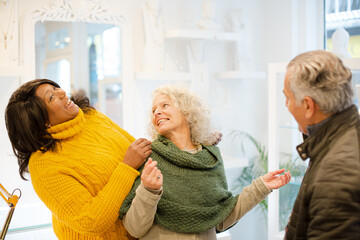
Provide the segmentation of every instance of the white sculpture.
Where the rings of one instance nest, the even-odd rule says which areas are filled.
[[[164,69],[164,28],[160,5],[160,0],[148,0],[143,7],[143,18],[145,41],[144,47],[143,64],[143,71],[160,71]]]
[[[333,52],[334,53],[339,57],[342,58],[351,58],[351,56],[347,49],[348,49],[349,39],[349,34],[344,28],[340,27],[341,28],[336,29],[332,36]]]
[[[215,13],[216,7],[216,0],[203,0],[202,5],[202,17],[199,21],[198,24],[199,28],[203,30],[219,30],[220,28],[219,24],[217,23],[215,18],[216,12]]]
[[[243,9],[236,9],[231,11],[228,16],[230,28],[231,31],[236,33],[241,34],[241,38],[236,41],[233,53],[234,55],[234,61],[231,67],[235,70],[249,70],[250,66],[252,62],[251,56],[252,42],[250,39],[249,30],[246,24],[248,17],[246,11]]]

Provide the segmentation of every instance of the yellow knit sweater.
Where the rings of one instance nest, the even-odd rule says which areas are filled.
[[[55,151],[48,151],[44,153],[37,151],[30,156],[29,167],[32,184],[39,197],[52,212],[53,228],[59,240],[71,240],[75,239],[88,240],[95,240],[129,239],[128,234],[118,218],[119,209],[124,199],[129,192],[135,179],[139,175],[138,171],[122,163],[126,150],[135,139],[104,115],[94,110],[86,114],[80,109],[77,117],[67,122],[52,127],[48,130],[55,139],[60,139],[61,143]]]

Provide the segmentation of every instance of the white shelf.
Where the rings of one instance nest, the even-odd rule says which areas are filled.
[[[217,74],[217,78],[220,79],[226,80],[227,79],[266,79],[267,76],[265,72],[253,72],[235,71],[225,71],[227,72],[222,72]]]
[[[235,169],[239,168],[246,167],[249,165],[249,160],[245,158],[239,158],[226,155],[222,155],[224,163],[225,170],[226,169]]]
[[[151,80],[170,81],[177,81],[190,82],[190,73],[184,72],[138,72],[135,74],[135,78],[139,80]]]
[[[239,41],[242,39],[242,35],[238,33],[228,32],[222,32],[206,30],[183,29],[172,29],[174,30],[170,30],[165,33],[165,37],[169,39],[186,39],[199,40],[203,40],[234,41]]]

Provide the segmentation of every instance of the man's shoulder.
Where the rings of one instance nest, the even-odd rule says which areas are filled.
[[[355,159],[355,157],[359,158],[360,145],[359,140],[359,130],[355,127],[351,127],[344,132],[340,135],[331,141],[331,143],[329,147],[329,150],[327,155],[341,157],[341,156],[348,157],[352,154]]]
[[[359,145],[358,132],[356,128],[351,128],[343,134],[337,138],[333,140],[329,146],[328,151],[321,160],[321,162],[318,166],[316,179],[319,181],[345,181],[349,180],[354,177],[360,180],[360,150]]]

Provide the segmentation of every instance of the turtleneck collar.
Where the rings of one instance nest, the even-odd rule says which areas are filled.
[[[331,116],[323,120],[322,121],[312,125],[307,126],[306,129],[307,127],[307,132],[309,137],[315,134],[324,124],[330,120],[333,116]]]
[[[48,131],[54,139],[64,139],[72,137],[79,133],[84,129],[86,121],[83,111],[79,108],[79,111],[78,115],[74,118],[66,122],[53,126],[48,129]]]

